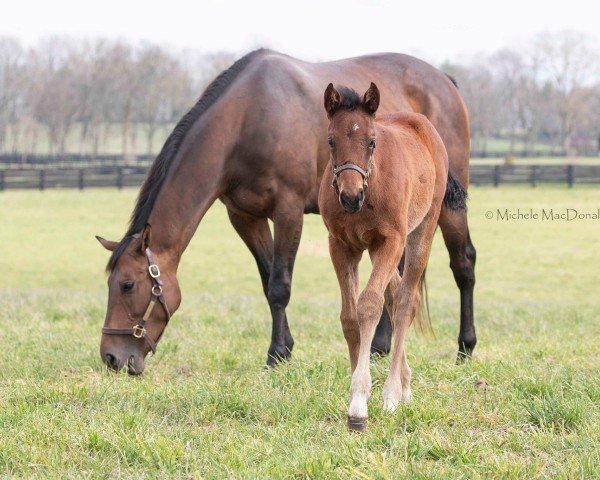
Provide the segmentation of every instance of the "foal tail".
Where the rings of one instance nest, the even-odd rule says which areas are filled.
[[[464,187],[454,176],[449,170],[448,175],[446,190],[443,202],[445,206],[452,210],[466,210],[467,206],[466,202],[468,197],[467,191]]]
[[[426,271],[424,271],[420,281],[420,285],[421,295],[419,307],[414,319],[414,323],[416,327],[422,333],[428,332],[433,334],[433,328],[431,323],[429,307],[427,286],[426,279]]]

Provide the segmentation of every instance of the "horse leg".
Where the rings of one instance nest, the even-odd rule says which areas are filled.
[[[453,211],[443,208],[440,216],[439,223],[450,258],[450,267],[453,272],[456,283],[460,291],[460,328],[458,340],[458,347],[457,364],[471,356],[477,342],[473,313],[473,293],[475,282],[475,273],[476,251],[471,241],[469,231],[466,211]]]
[[[244,242],[254,257],[258,268],[265,296],[268,298],[268,284],[272,266],[273,252],[273,239],[269,227],[267,218],[260,218],[240,215],[228,209],[228,214],[232,225],[240,237]]]
[[[371,347],[371,354],[375,355],[384,356],[388,355],[391,349],[391,345],[393,329],[390,316],[387,309],[384,309],[379,322],[377,326]],[[404,254],[398,267],[399,274],[402,275],[404,263]]]
[[[358,265],[362,256],[362,252],[355,252],[348,249],[345,245],[329,235],[329,244],[330,254],[340,287],[342,302],[340,317],[343,333],[348,346],[351,368],[351,372],[354,372],[357,364],[360,339],[360,334],[357,313],[357,304],[359,283],[358,270]]]
[[[394,294],[394,309],[393,324],[395,339],[389,374],[383,387],[383,394],[384,408],[392,413],[401,401],[409,402],[412,397],[410,385],[412,374],[406,358],[404,344],[406,335],[420,304],[420,284],[426,269],[434,233],[437,225],[437,211],[431,209],[421,224],[408,236],[405,253],[405,264],[402,278],[398,282],[397,287],[392,290],[393,285],[390,281],[390,294]]]
[[[288,305],[291,293],[291,286],[294,263],[302,232],[304,199],[291,196],[284,196],[280,202],[281,207],[276,209],[273,216],[274,230],[274,240],[273,261],[268,284],[267,296],[271,311],[273,321],[271,342],[268,352],[267,365],[273,367],[280,361],[290,358],[294,342],[289,327],[285,309]]]
[[[348,425],[350,429],[362,431],[366,429],[366,422],[368,415],[367,403],[370,396],[371,383],[370,366],[369,360],[370,356],[370,348],[374,333],[382,312],[384,304],[384,292],[392,276],[396,270],[404,246],[400,238],[389,238],[378,244],[373,246],[369,250],[371,256],[373,268],[368,283],[358,299],[357,312],[360,335],[360,343],[357,364],[352,376],[350,395],[351,395],[350,405],[348,411]]]

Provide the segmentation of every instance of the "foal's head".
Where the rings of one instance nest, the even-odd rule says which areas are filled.
[[[350,213],[358,212],[363,205],[372,158],[376,144],[374,118],[380,99],[379,90],[373,82],[362,98],[352,89],[341,86],[337,89],[330,83],[324,93],[324,103],[330,123],[328,130],[328,140],[331,151],[331,160],[334,176],[333,185],[339,198],[340,203],[344,210]]]

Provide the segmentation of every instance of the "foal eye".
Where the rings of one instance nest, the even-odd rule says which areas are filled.
[[[328,142],[329,146],[333,148],[335,145],[333,140],[330,136],[328,139]]]
[[[133,291],[135,284],[135,282],[133,281],[124,281],[120,286],[123,294],[131,293]]]
[[[371,140],[369,144],[369,148],[374,149],[376,145],[375,139],[371,139]]]

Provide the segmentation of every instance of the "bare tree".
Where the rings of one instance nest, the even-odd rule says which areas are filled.
[[[153,140],[158,127],[162,124],[171,122],[180,115],[181,104],[185,102],[188,107],[192,100],[190,96],[191,84],[190,78],[177,59],[159,47],[153,46],[146,46],[141,51],[135,66],[140,80],[140,87],[136,94],[135,104],[136,118],[139,124],[144,126],[146,133],[146,150],[148,154],[153,153]]]
[[[485,155],[487,151],[487,141],[500,121],[494,90],[494,81],[493,76],[484,59],[478,59],[468,67],[448,64],[444,65],[442,69],[456,78],[461,92],[469,111],[471,120],[471,128],[472,150]]]
[[[575,126],[581,119],[581,111],[582,97],[580,89],[587,85],[598,72],[599,59],[598,50],[594,48],[592,39],[586,35],[571,31],[563,31],[556,34],[543,33],[537,36],[534,41],[533,59],[538,68],[540,82],[549,82],[555,90],[555,107],[560,123],[560,137],[563,148],[566,153],[571,154],[572,136]]]
[[[15,38],[0,37],[0,151],[4,150],[8,134],[9,127],[13,127],[13,150],[17,150],[18,132],[18,124],[22,119],[25,101],[21,85],[24,75],[24,53],[21,45]]]

